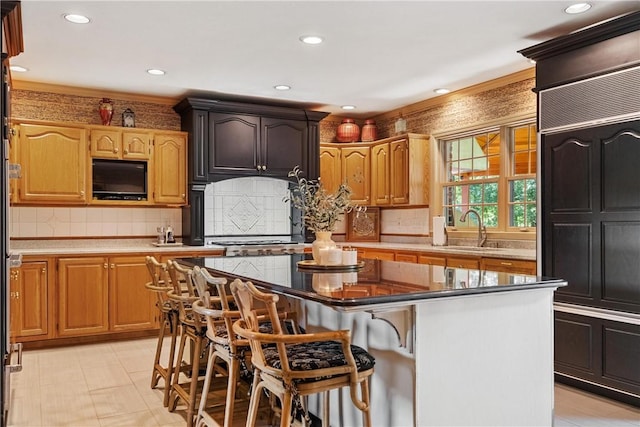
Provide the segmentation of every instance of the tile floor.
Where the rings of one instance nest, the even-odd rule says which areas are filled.
[[[175,413],[170,413],[162,406],[162,379],[158,389],[150,389],[150,368],[154,355],[156,338],[27,351],[23,355],[23,372],[12,376],[12,398],[9,426],[82,426],[186,426],[184,406],[179,405]],[[559,384],[555,387],[555,427],[640,427],[640,409],[593,395]]]

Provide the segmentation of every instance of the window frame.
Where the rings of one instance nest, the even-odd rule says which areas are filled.
[[[446,163],[444,146],[447,141],[489,132],[498,132],[500,136],[500,157],[499,178],[487,178],[467,181],[463,184],[468,184],[498,181],[498,226],[487,229],[489,237],[528,240],[536,239],[537,227],[513,227],[509,225],[509,189],[510,181],[522,179],[535,179],[538,188],[537,174],[535,170],[531,174],[517,175],[511,173],[513,160],[510,144],[512,129],[524,126],[537,125],[535,116],[528,115],[518,119],[498,121],[484,126],[480,125],[460,130],[453,130],[432,134],[433,149],[432,156],[435,162],[433,169],[432,194],[438,197],[432,197],[431,210],[431,216],[442,215],[444,211],[444,188],[452,183],[447,181]],[[454,226],[446,226],[450,237],[459,238],[473,237],[478,234],[476,228],[458,228]],[[536,146],[536,168],[539,167],[539,141],[537,129],[533,136]],[[536,188],[536,210],[538,210],[540,189]]]

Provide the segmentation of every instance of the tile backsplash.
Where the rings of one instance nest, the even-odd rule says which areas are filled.
[[[207,184],[205,191],[205,222],[204,227],[206,236],[235,235],[290,235],[292,230],[290,217],[291,213],[290,203],[283,200],[289,193],[288,186],[288,181],[278,179],[262,177],[243,177]]]
[[[145,208],[123,207],[24,207],[20,206],[10,208],[10,236],[16,238],[71,237],[112,237],[135,236],[156,236],[156,227],[171,225],[176,236],[180,236],[182,232],[182,214],[180,208]]]

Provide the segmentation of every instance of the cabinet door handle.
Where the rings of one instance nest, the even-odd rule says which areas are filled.
[[[106,263],[104,263],[103,266],[104,269],[107,269],[108,268],[108,264]]]
[[[115,264],[113,262],[110,266],[111,269],[114,269],[115,268]]]
[[[116,147],[117,148],[114,148],[113,152],[116,153],[120,152],[118,151],[120,150]]]
[[[186,199],[186,195],[184,194],[181,195],[181,196],[184,201]]]
[[[46,269],[44,266],[41,271],[42,274],[46,274]]]
[[[261,169],[261,165],[257,165],[257,170],[260,171]]]
[[[266,165],[262,165],[262,169],[263,171],[267,169]]]
[[[125,155],[129,154],[129,151],[125,149],[123,152]]]

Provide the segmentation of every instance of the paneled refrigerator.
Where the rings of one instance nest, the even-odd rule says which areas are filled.
[[[2,189],[0,200],[0,224],[2,231],[0,242],[0,252],[2,259],[0,266],[0,325],[2,338],[0,344],[0,354],[2,358],[2,368],[0,372],[1,379],[0,386],[1,394],[0,407],[1,411],[0,425],[6,425],[9,411],[11,394],[10,374],[21,370],[21,344],[12,344],[10,334],[10,311],[11,289],[9,277],[10,268],[19,266],[20,260],[10,253],[10,235],[9,179],[14,173],[9,163],[9,152],[10,136],[9,117],[10,105],[8,63],[6,55],[2,52],[2,97],[1,104],[2,126],[1,163],[0,185]]]

